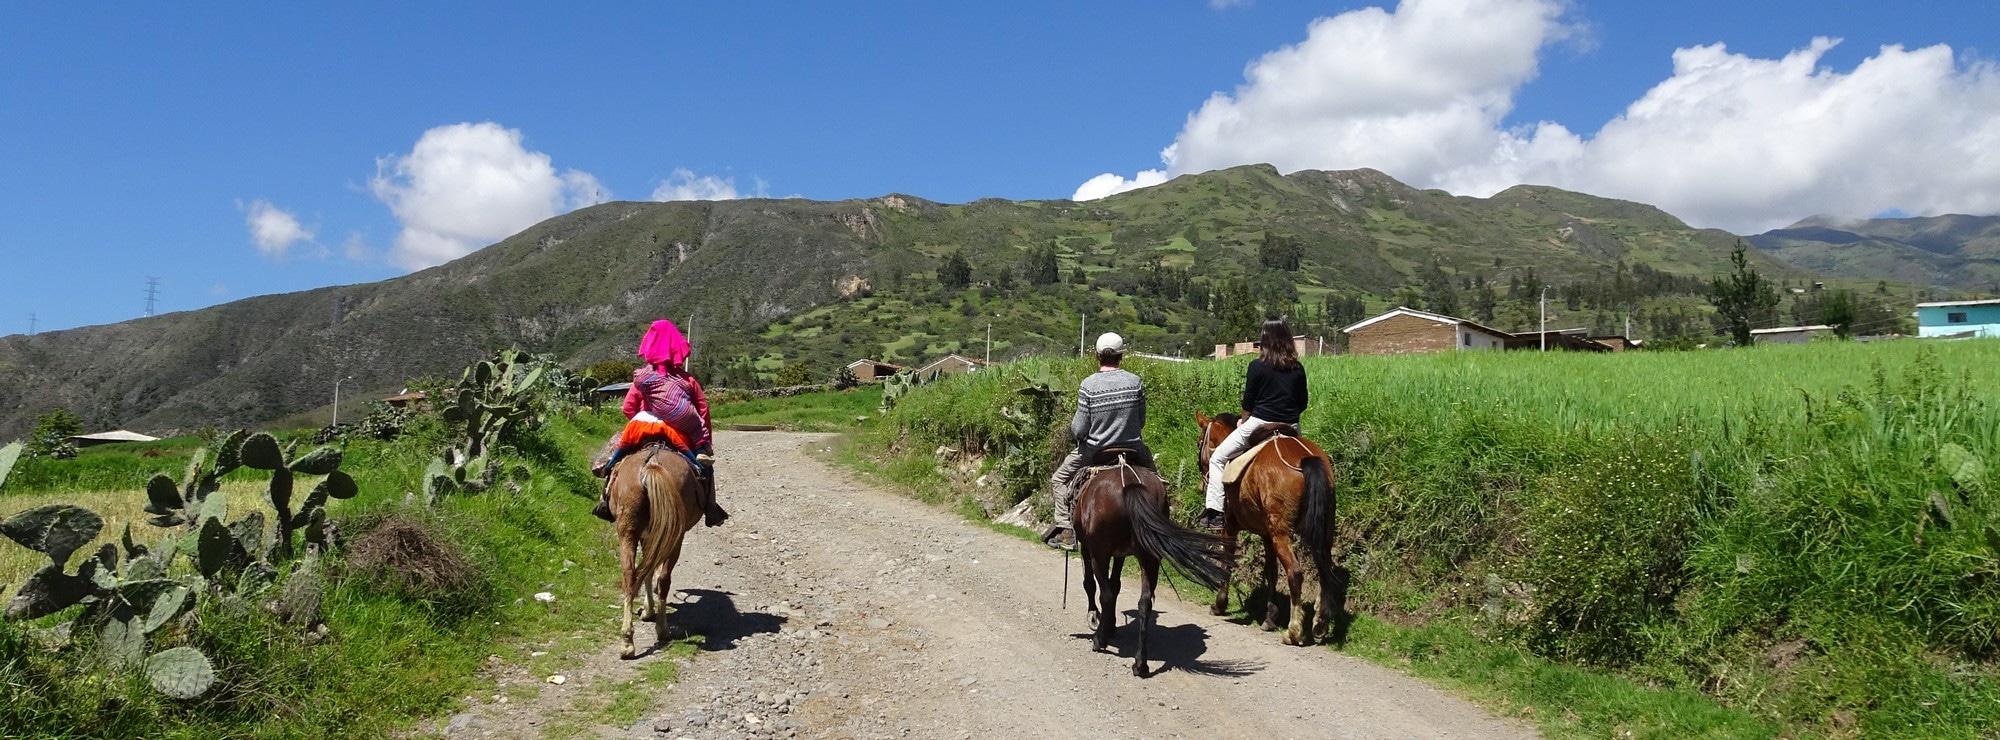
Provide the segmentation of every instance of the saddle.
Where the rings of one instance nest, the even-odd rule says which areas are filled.
[[[1297,425],[1273,423],[1261,427],[1251,435],[1252,445],[1234,458],[1224,467],[1223,482],[1228,485],[1238,482],[1254,458],[1267,446],[1278,439],[1299,437]]]

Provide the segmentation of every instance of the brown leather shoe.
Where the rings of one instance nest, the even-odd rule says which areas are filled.
[[[1072,528],[1053,525],[1043,532],[1040,539],[1043,544],[1052,548],[1064,551],[1073,551],[1077,549],[1075,534]]]

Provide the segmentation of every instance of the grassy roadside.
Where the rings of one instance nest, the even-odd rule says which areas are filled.
[[[1650,687],[1613,674],[1553,663],[1518,648],[1483,638],[1459,620],[1441,619],[1419,627],[1398,626],[1364,614],[1355,616],[1344,644],[1328,648],[1429,680],[1502,715],[1529,721],[1551,738],[1754,738],[1779,736],[1775,728],[1742,710],[1728,708],[1696,692]],[[1011,536],[1033,541],[1035,534],[1019,527],[990,522],[977,506],[965,506],[970,493],[957,489],[929,451],[872,458],[851,435],[836,444],[833,458],[880,486],[941,507],[958,503],[957,511],[971,521]],[[1180,597],[1198,605],[1210,601],[1215,593],[1169,570],[1162,577]],[[1231,619],[1247,626],[1255,621],[1250,612],[1267,597],[1260,593],[1255,601],[1233,600]]]
[[[218,676],[217,688],[199,699],[175,701],[154,691],[136,671],[112,666],[100,657],[95,633],[73,634],[64,643],[42,631],[83,606],[35,621],[0,621],[0,737],[217,737],[388,736],[409,732],[418,720],[448,713],[491,683],[479,674],[491,656],[525,665],[560,660],[612,640],[606,605],[616,587],[616,561],[608,528],[587,513],[597,488],[583,461],[616,422],[600,415],[554,416],[509,456],[534,471],[524,490],[453,496],[434,508],[409,501],[434,447],[420,435],[395,442],[357,441],[348,446],[342,470],[354,476],[361,494],[329,508],[347,543],[320,561],[325,577],[317,616],[326,628],[323,640],[255,605],[241,612],[203,609],[155,636],[156,645],[195,645],[211,656]],[[58,500],[80,501],[127,520],[145,500],[137,485],[154,471],[177,476],[187,458],[110,450],[63,463],[83,463],[66,472],[53,468],[32,491],[16,494],[11,481],[0,503],[5,511]],[[418,584],[409,575],[435,565],[398,550],[364,563],[358,544],[393,524],[464,566],[441,588]],[[628,698],[611,702],[591,716],[623,717]],[[254,494],[231,497],[231,517],[249,512]],[[90,490],[98,479],[125,481],[123,490]],[[548,604],[532,598],[543,590],[558,596]]]
[[[717,429],[725,429],[734,424],[771,425],[785,431],[804,432],[836,432],[852,430],[866,424],[877,415],[882,396],[882,386],[869,384],[843,391],[821,392],[781,398],[733,399],[721,394],[711,401],[711,419]]]

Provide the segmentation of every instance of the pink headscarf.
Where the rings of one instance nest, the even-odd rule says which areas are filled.
[[[639,345],[638,356],[652,365],[678,366],[684,364],[691,353],[691,346],[673,322],[663,319],[654,321]]]

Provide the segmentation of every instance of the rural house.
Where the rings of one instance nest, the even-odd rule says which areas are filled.
[[[1834,328],[1829,325],[1811,325],[1807,326],[1778,327],[1762,329],[1754,329],[1750,331],[1755,344],[1804,344],[1819,336],[1832,334]]]
[[[903,370],[901,366],[869,359],[860,359],[850,363],[845,366],[860,383],[880,382],[892,375]]]
[[[1558,329],[1541,332],[1522,332],[1512,334],[1505,344],[1505,349],[1512,350],[1539,351],[1545,350],[1560,351],[1615,352],[1618,348],[1597,339],[1589,337],[1587,328]]]
[[[122,442],[142,442],[155,441],[159,438],[121,429],[98,433],[70,436],[65,439],[79,449],[98,445]]]
[[[1947,337],[1963,335],[1974,337],[2000,337],[2000,299],[1964,301],[1929,302],[1916,304],[1920,337]]]
[[[1299,356],[1338,354],[1337,350],[1328,346],[1323,337],[1316,338],[1305,335],[1295,335],[1293,339],[1295,350]],[[1255,340],[1230,344],[1217,344],[1209,357],[1218,360],[1257,352]]]
[[[1503,350],[1512,334],[1467,320],[1403,307],[1398,308],[1343,328],[1343,332],[1349,335],[1349,353],[1374,355],[1437,352],[1452,350]]]
[[[975,372],[988,365],[986,361],[974,358],[969,358],[953,353],[923,366],[916,371],[917,376],[926,380],[933,380],[943,374],[952,374],[968,372]]]

